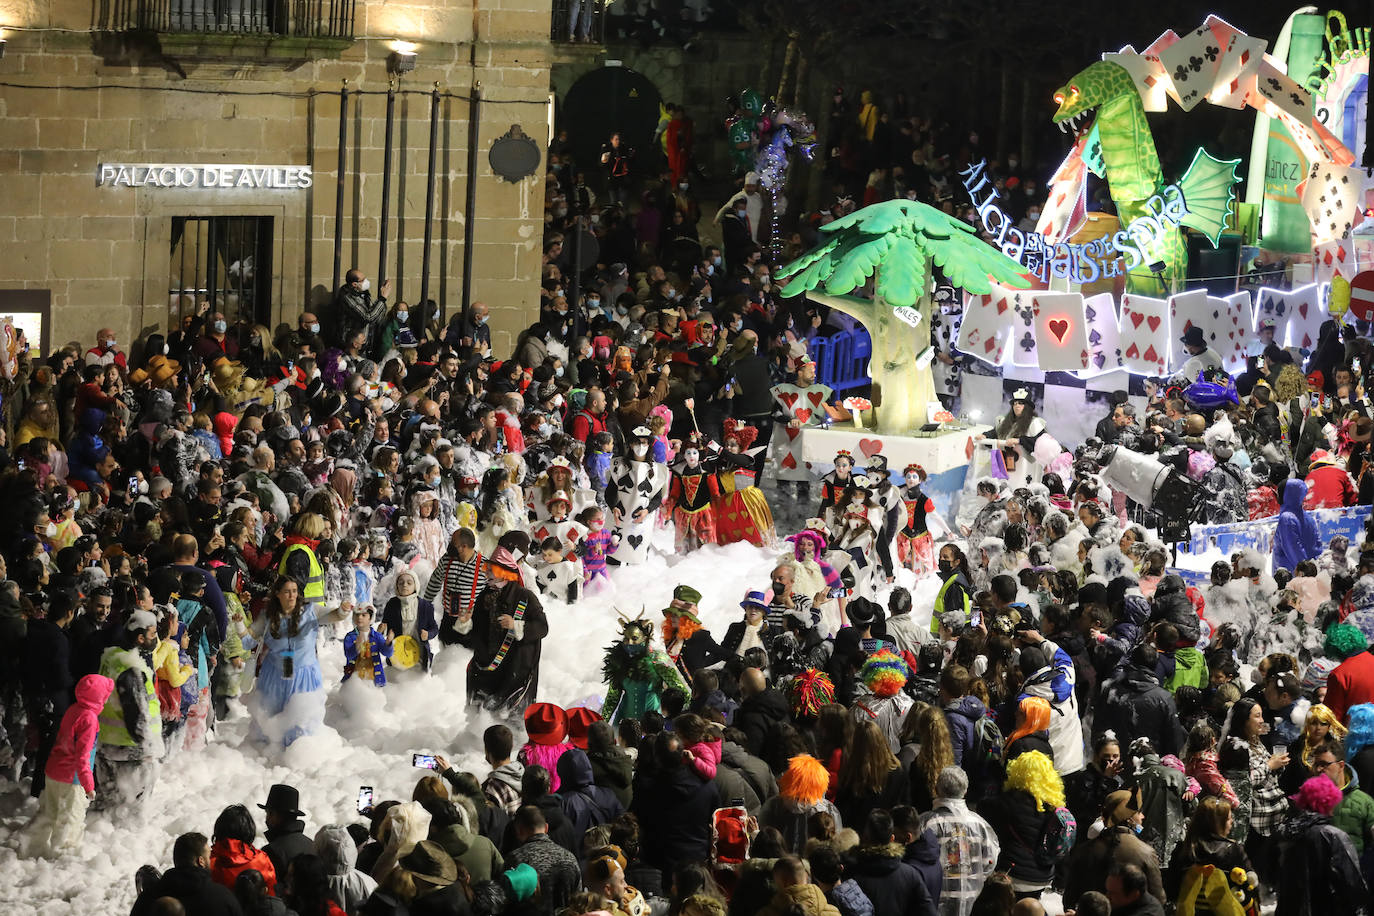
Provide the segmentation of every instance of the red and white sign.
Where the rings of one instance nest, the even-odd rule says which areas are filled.
[[[1355,275],[1351,282],[1351,293],[1350,312],[1357,318],[1361,320],[1369,320],[1374,317],[1374,271],[1364,271]]]

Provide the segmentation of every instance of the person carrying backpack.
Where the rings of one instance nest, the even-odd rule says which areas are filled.
[[[1056,865],[1069,854],[1076,836],[1076,821],[1066,807],[1063,784],[1049,757],[1038,751],[1030,751],[1019,756],[1008,765],[1002,793],[986,798],[977,810],[991,824],[1000,845],[996,871],[1009,873],[1016,896],[1037,898],[1052,882]]]

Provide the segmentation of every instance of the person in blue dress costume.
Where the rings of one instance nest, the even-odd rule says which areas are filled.
[[[260,733],[270,740],[278,737],[284,747],[303,736],[312,733],[323,721],[324,705],[323,679],[316,652],[318,625],[315,605],[304,601],[299,584],[294,579],[283,576],[275,581],[266,608],[253,627],[253,638],[263,646],[262,663],[256,684],[256,724]]]

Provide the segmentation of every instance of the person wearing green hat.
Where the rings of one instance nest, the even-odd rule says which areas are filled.
[[[730,659],[731,654],[721,647],[703,625],[697,613],[701,593],[690,585],[679,585],[674,589],[672,601],[662,611],[664,618],[662,632],[665,650],[690,685],[693,672]]]

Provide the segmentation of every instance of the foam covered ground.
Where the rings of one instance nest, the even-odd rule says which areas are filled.
[[[176,835],[192,830],[210,834],[217,814],[228,804],[246,803],[263,824],[258,808],[272,783],[285,782],[298,786],[310,835],[324,824],[353,822],[359,785],[373,785],[376,800],[407,799],[422,772],[411,767],[412,752],[443,753],[455,767],[485,775],[480,736],[492,720],[465,705],[464,671],[469,652],[459,649],[439,653],[430,676],[403,671],[382,691],[354,680],[340,688],[343,658],[338,642],[320,648],[328,694],[325,728],[285,749],[264,747],[249,739],[249,721],[242,709],[218,726],[214,744],[176,757],[164,766],[145,820],[112,823],[106,815],[90,813],[83,853],[54,862],[19,858],[19,836],[37,806],[26,791],[7,783],[0,797],[0,907],[5,916],[127,913],[135,897],[133,874],[144,863],[167,868]],[[632,616],[645,608],[657,623],[675,585],[688,583],[702,592],[702,621],[719,636],[741,613],[738,603],[748,588],[766,589],[778,552],[740,544],[707,548],[682,557],[654,555],[648,564],[615,571],[615,592],[570,606],[546,601],[551,632],[544,642],[539,699],[573,706],[601,696],[600,669],[602,651],[616,636],[616,608]],[[915,613],[928,621],[937,583],[932,576],[915,588]],[[671,551],[671,531],[659,531],[659,544]],[[901,572],[898,584],[916,586],[911,573]]]

